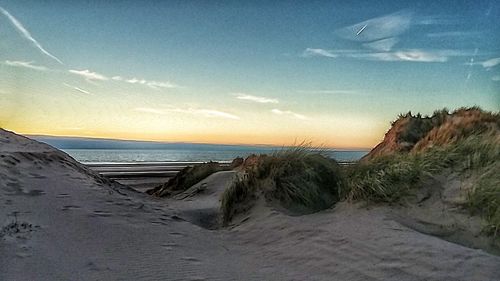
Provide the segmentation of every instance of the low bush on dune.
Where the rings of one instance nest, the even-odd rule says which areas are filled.
[[[262,195],[268,201],[275,201],[293,213],[301,214],[314,212],[331,207],[336,202],[340,199],[343,191],[343,181],[339,165],[333,160],[324,156],[319,152],[307,146],[300,146],[293,148],[285,149],[269,155],[254,156],[244,164],[245,175],[232,186],[226,190],[223,196],[221,205],[224,222],[227,223],[235,213],[239,213],[238,207],[246,205],[255,198]]]
[[[155,188],[148,190],[147,193],[153,195],[161,197],[166,196],[170,196],[181,192],[186,190],[195,184],[199,182],[207,177],[212,174],[219,171],[228,170],[229,168],[221,165],[216,162],[208,162],[184,168],[166,183],[159,186]]]

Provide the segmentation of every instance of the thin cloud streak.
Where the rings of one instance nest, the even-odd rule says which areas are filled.
[[[178,108],[174,109],[170,109],[169,111],[197,115],[209,118],[220,118],[238,120],[240,119],[240,117],[226,112],[210,109],[199,109],[191,108],[185,109]]]
[[[74,90],[84,94],[91,94],[90,92],[78,87],[65,83],[63,83],[63,85]]]
[[[294,112],[289,110],[284,111],[279,109],[272,109],[271,112],[277,115],[284,115],[293,117],[297,119],[303,120],[307,120],[309,119],[307,116],[300,114]]]
[[[208,118],[219,118],[236,120],[240,120],[240,117],[229,113],[217,110],[212,109],[186,108],[168,108],[164,109],[144,107],[134,108],[134,111],[156,114],[161,115],[165,115],[170,112],[187,114],[205,117]]]
[[[98,81],[106,81],[110,80],[122,82],[130,84],[134,84],[143,85],[148,87],[152,89],[167,88],[181,88],[181,86],[168,81],[157,81],[134,78],[129,79],[121,76],[112,76],[110,79],[108,76],[95,72],[85,69],[83,70],[69,70],[70,73],[78,75],[82,77],[89,82]]]
[[[0,7],[0,12],[8,18],[12,24],[23,37],[29,41],[44,54],[58,62],[59,64],[63,65],[63,63],[60,59],[53,55],[43,48],[43,47],[38,41],[34,39],[28,30],[13,16],[6,10],[4,8]]]
[[[83,70],[69,70],[70,73],[78,75],[84,78],[86,79],[84,80],[91,81],[95,80],[104,81],[109,80],[109,78],[101,74],[94,72],[92,72],[87,69]]]
[[[7,60],[3,63],[6,65],[12,66],[15,67],[22,67],[31,69],[39,71],[45,71],[49,70],[48,68],[44,66],[34,65],[34,61],[13,61]]]
[[[124,78],[120,76],[114,76],[110,79],[117,81],[122,81],[127,83],[134,84],[144,85],[153,89],[164,88],[180,88],[180,86],[171,82],[167,81],[165,82],[148,80],[135,78],[135,77],[130,79]]]
[[[237,99],[250,101],[258,103],[271,103],[275,104],[279,103],[279,100],[277,99],[264,97],[258,96],[249,95],[241,93],[235,93]]]
[[[306,57],[321,56],[327,57],[334,58],[338,57],[338,55],[333,53],[329,51],[324,49],[312,48],[308,48],[303,52],[302,56]]]
[[[371,51],[349,50],[324,50],[324,51],[337,57],[360,59],[379,61],[396,61],[419,62],[446,62],[452,57],[457,57],[470,55],[470,52],[455,50],[434,50],[412,49],[406,50],[397,50],[389,52],[375,52]],[[323,56],[320,52],[316,52],[316,56]]]

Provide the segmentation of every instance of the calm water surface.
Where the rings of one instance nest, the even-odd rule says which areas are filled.
[[[164,149],[160,150],[152,149],[62,149],[67,153],[78,161],[86,163],[121,162],[157,162],[180,161],[229,161],[237,157],[245,157],[252,154],[271,153],[277,150],[274,148],[243,148],[225,148],[214,150],[196,150]],[[369,151],[340,151],[330,150],[325,153],[338,161],[357,161]]]

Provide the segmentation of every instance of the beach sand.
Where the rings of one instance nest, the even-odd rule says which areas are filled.
[[[218,200],[225,186],[232,180],[233,172],[221,172],[213,175],[175,198],[167,199],[152,197],[103,178],[63,153],[49,146],[0,129],[0,258],[0,280],[497,280],[500,275],[500,257],[478,250],[469,248],[416,231],[401,224],[390,209],[383,207],[368,208],[342,202],[332,209],[305,216],[290,216],[260,201],[252,212],[236,218],[229,227],[209,230],[217,226]]]

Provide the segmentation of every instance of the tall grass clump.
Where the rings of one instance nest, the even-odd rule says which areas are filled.
[[[411,189],[416,185],[423,175],[423,171],[421,166],[415,158],[407,154],[396,154],[389,156],[378,157],[371,161],[358,164],[354,166],[346,168],[347,176],[347,183],[349,190],[346,197],[350,200],[361,200],[373,202],[385,202],[392,203],[397,201],[410,193]]]
[[[253,205],[253,201],[256,197],[256,186],[254,182],[246,175],[245,175],[234,182],[230,187],[226,189],[222,196],[221,203],[222,216],[223,224],[227,225],[233,216],[237,213],[241,213],[245,211]]]
[[[261,195],[269,202],[276,202],[293,213],[300,214],[315,212],[330,207],[339,200],[344,189],[344,183],[340,168],[336,161],[325,156],[316,149],[304,145],[296,147],[283,149],[272,154],[256,156],[252,164],[245,167],[246,176],[226,191],[222,198],[222,207],[226,222],[234,213],[234,206],[246,200],[251,196],[256,197]]]

